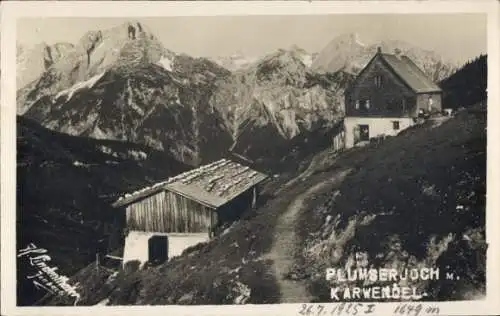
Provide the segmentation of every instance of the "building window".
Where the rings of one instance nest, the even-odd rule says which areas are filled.
[[[355,103],[355,109],[358,110],[359,110],[360,105],[359,104],[359,100],[356,100]]]
[[[433,103],[433,99],[432,96],[429,96],[428,99],[428,111],[431,112],[432,110]]]
[[[382,76],[378,75],[374,77],[374,82],[376,87],[379,88],[382,86]]]
[[[393,126],[393,130],[399,130],[400,128],[400,122],[398,121],[394,121],[392,122]]]
[[[367,109],[371,108],[370,107],[370,100],[366,100],[365,103],[366,110]]]

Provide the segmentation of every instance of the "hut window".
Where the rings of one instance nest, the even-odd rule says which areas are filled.
[[[379,88],[381,87],[382,83],[382,76],[378,75],[374,77],[374,82],[376,87]]]
[[[356,100],[355,103],[355,109],[358,110],[360,106],[359,104],[359,100]]]

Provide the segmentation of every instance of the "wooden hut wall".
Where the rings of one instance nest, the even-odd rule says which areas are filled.
[[[363,117],[409,117],[413,116],[416,106],[416,95],[394,72],[380,56],[377,56],[360,74],[354,83],[345,94],[345,102],[346,116]],[[376,86],[374,78],[381,75],[382,81],[382,86]],[[357,102],[360,107],[355,107]],[[366,107],[368,100],[369,108]]]
[[[240,218],[242,214],[252,208],[252,204],[254,191],[254,186],[231,201],[219,208],[217,212],[219,217],[219,226],[225,223],[232,222]],[[258,192],[258,189],[256,185],[256,192]]]
[[[212,209],[180,195],[167,191],[161,192],[136,202],[127,207],[127,225],[129,229],[154,232],[161,232],[194,233],[209,232],[211,228],[215,226],[217,222],[217,215]]]
[[[167,218],[167,222],[170,222],[169,231],[174,232],[187,232],[191,233],[208,232],[217,222],[217,217],[215,211],[212,209],[185,197],[172,192],[167,191],[165,194],[165,200],[167,204],[167,208],[172,212],[166,212]]]

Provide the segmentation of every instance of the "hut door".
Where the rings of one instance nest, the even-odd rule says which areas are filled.
[[[360,141],[368,141],[369,139],[369,125],[359,125],[360,137]]]
[[[153,264],[159,264],[164,262],[168,260],[168,236],[154,236],[149,239],[148,243],[149,257],[149,262]]]

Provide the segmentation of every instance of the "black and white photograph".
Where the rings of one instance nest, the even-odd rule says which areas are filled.
[[[2,252],[3,264],[8,256],[15,287],[12,305],[19,307],[103,307],[142,305],[241,306],[293,304],[296,315],[352,315],[373,313],[379,304],[394,303],[393,315],[444,315],[440,302],[472,303],[491,301],[487,268],[492,245],[486,220],[492,194],[487,159],[493,142],[486,144],[492,118],[489,75],[491,62],[488,12],[419,13],[335,12],[319,14],[253,14],[159,15],[86,14],[75,12],[73,16],[21,16],[15,19],[15,44],[10,42],[12,77],[3,78],[2,94],[7,80],[15,90],[15,103],[1,106],[11,108],[13,149],[2,145],[2,155],[11,150],[17,166],[2,167],[2,192],[6,170],[12,172],[12,240],[8,240],[15,254]]]

